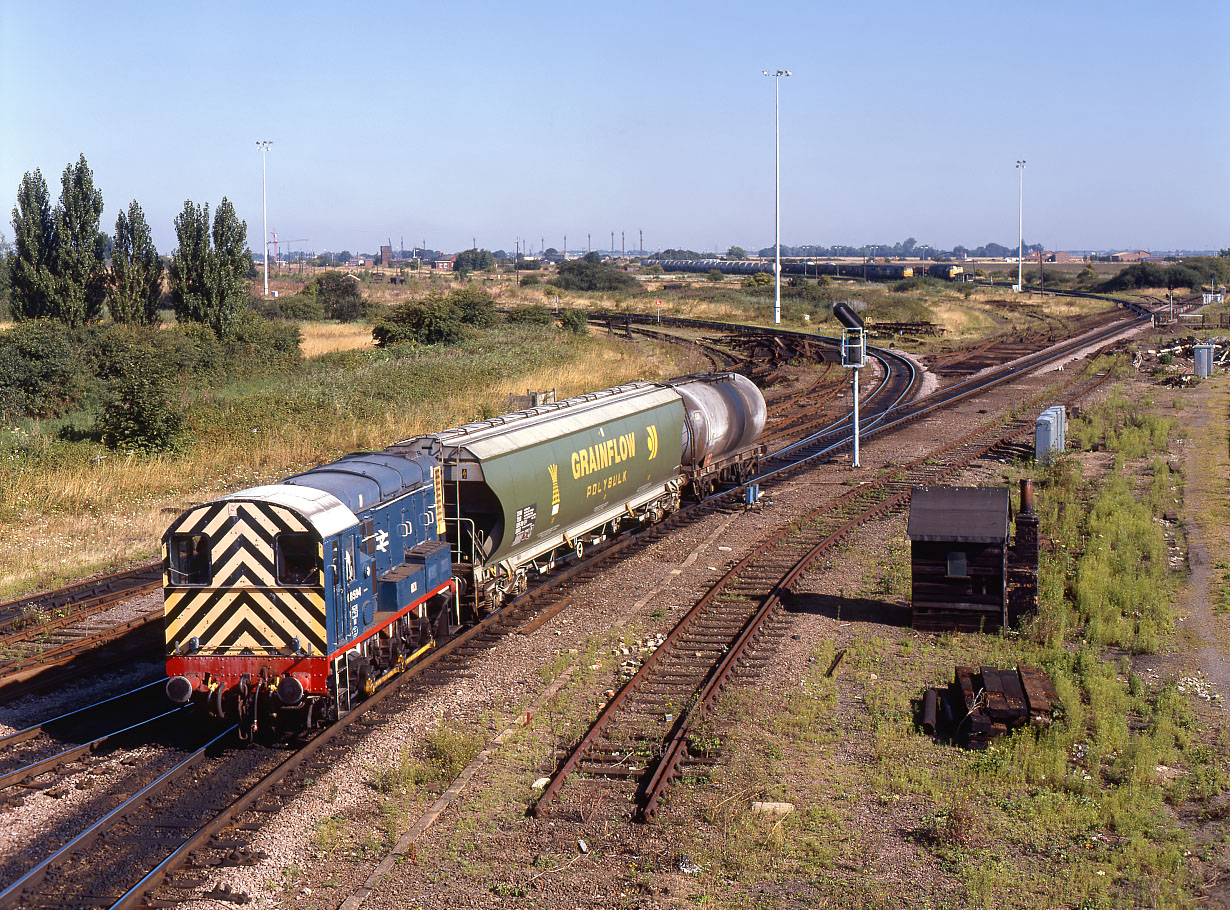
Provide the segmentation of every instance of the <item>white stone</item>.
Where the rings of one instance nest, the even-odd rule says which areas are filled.
[[[787,802],[759,801],[754,801],[751,805],[751,811],[757,813],[779,816],[784,816],[789,814],[794,811],[794,804]]]

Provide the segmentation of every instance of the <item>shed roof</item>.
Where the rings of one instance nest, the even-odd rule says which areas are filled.
[[[912,488],[910,510],[906,534],[907,539],[913,541],[947,541],[977,543],[1005,543],[1008,535],[1009,492],[1007,487],[966,487],[921,486]]]

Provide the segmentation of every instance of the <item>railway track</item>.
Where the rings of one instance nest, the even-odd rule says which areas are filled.
[[[603,710],[591,728],[563,761],[531,812],[539,817],[555,804],[563,787],[576,772],[606,781],[620,780],[633,785],[637,819],[652,822],[667,787],[683,773],[695,774],[714,761],[704,736],[697,736],[701,721],[729,680],[738,672],[754,672],[755,666],[769,658],[758,652],[770,650],[775,634],[769,622],[783,595],[806,568],[864,522],[905,506],[912,486],[939,483],[993,449],[1029,432],[1034,425],[1031,416],[1007,421],[991,420],[954,442],[943,445],[907,465],[882,471],[875,479],[852,490],[766,538],[704,594]],[[1085,396],[1110,376],[1105,373],[1088,378],[1074,378],[1027,401],[1026,409],[1060,397],[1068,400]]]
[[[120,804],[94,826],[74,837],[0,893],[0,905],[136,907],[154,887],[196,851],[202,864],[249,861],[254,858],[243,853],[247,831],[260,826],[260,820],[277,811],[288,794],[317,767],[324,768],[382,713],[396,713],[418,694],[464,675],[476,657],[496,644],[514,628],[525,628],[560,607],[559,586],[597,568],[629,547],[640,546],[671,529],[669,523],[609,543],[602,551],[591,551],[592,561],[571,566],[543,580],[542,586],[428,655],[306,744],[289,754],[261,748],[244,751],[262,760],[229,764],[219,752],[229,732],[197,749]],[[106,833],[107,841],[143,846],[121,861],[128,880],[91,878],[86,866],[90,844]],[[734,490],[697,505],[695,514],[678,513],[673,521],[681,523],[720,508],[731,508]],[[898,398],[880,409],[884,424],[900,405]],[[797,452],[791,456],[793,466],[824,454],[818,450],[799,458]],[[139,816],[155,821],[141,825],[120,820]],[[763,644],[765,639],[749,636],[749,644]],[[215,789],[215,781],[225,781],[229,788]]]

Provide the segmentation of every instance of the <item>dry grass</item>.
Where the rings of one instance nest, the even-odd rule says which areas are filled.
[[[371,326],[365,323],[303,323],[300,327],[302,339],[300,347],[306,359],[329,353],[372,348],[374,345]]]
[[[428,398],[401,402],[367,418],[352,415],[342,402],[334,415],[307,425],[289,420],[280,426],[259,426],[229,435],[216,435],[185,453],[138,459],[115,453],[94,461],[81,454],[58,458],[58,442],[35,434],[23,456],[0,466],[0,536],[7,542],[0,550],[0,599],[126,563],[156,558],[162,533],[173,517],[190,506],[235,490],[269,482],[353,451],[380,449],[394,441],[508,410],[509,394],[554,387],[561,398],[633,380],[662,378],[696,369],[696,364],[675,359],[675,352],[655,344],[608,339],[595,333],[586,343],[563,348],[556,362],[521,373],[510,372],[495,384],[476,379],[433,390]]]

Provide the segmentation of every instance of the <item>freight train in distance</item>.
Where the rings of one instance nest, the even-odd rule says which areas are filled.
[[[954,280],[964,272],[963,266],[949,263],[932,263],[919,267],[889,263],[856,262],[846,263],[822,262],[797,258],[781,260],[782,274],[807,277],[833,276],[877,280],[896,280],[910,278],[918,274],[950,280]],[[698,260],[645,260],[645,266],[657,265],[667,272],[693,272],[706,273],[713,271],[734,275],[772,274],[773,262],[769,260],[741,260],[702,259]]]
[[[631,526],[653,522],[679,507],[684,497],[704,498],[720,483],[738,483],[755,474],[764,447],[757,442],[767,418],[764,398],[750,379],[722,372],[669,382],[628,384],[397,443],[378,453],[357,453],[274,484],[247,489],[190,509],[170,525],[163,539],[167,696],[174,704],[194,703],[209,714],[238,724],[245,739],[257,732],[300,731],[330,722],[429,649],[527,589],[528,580]]]

